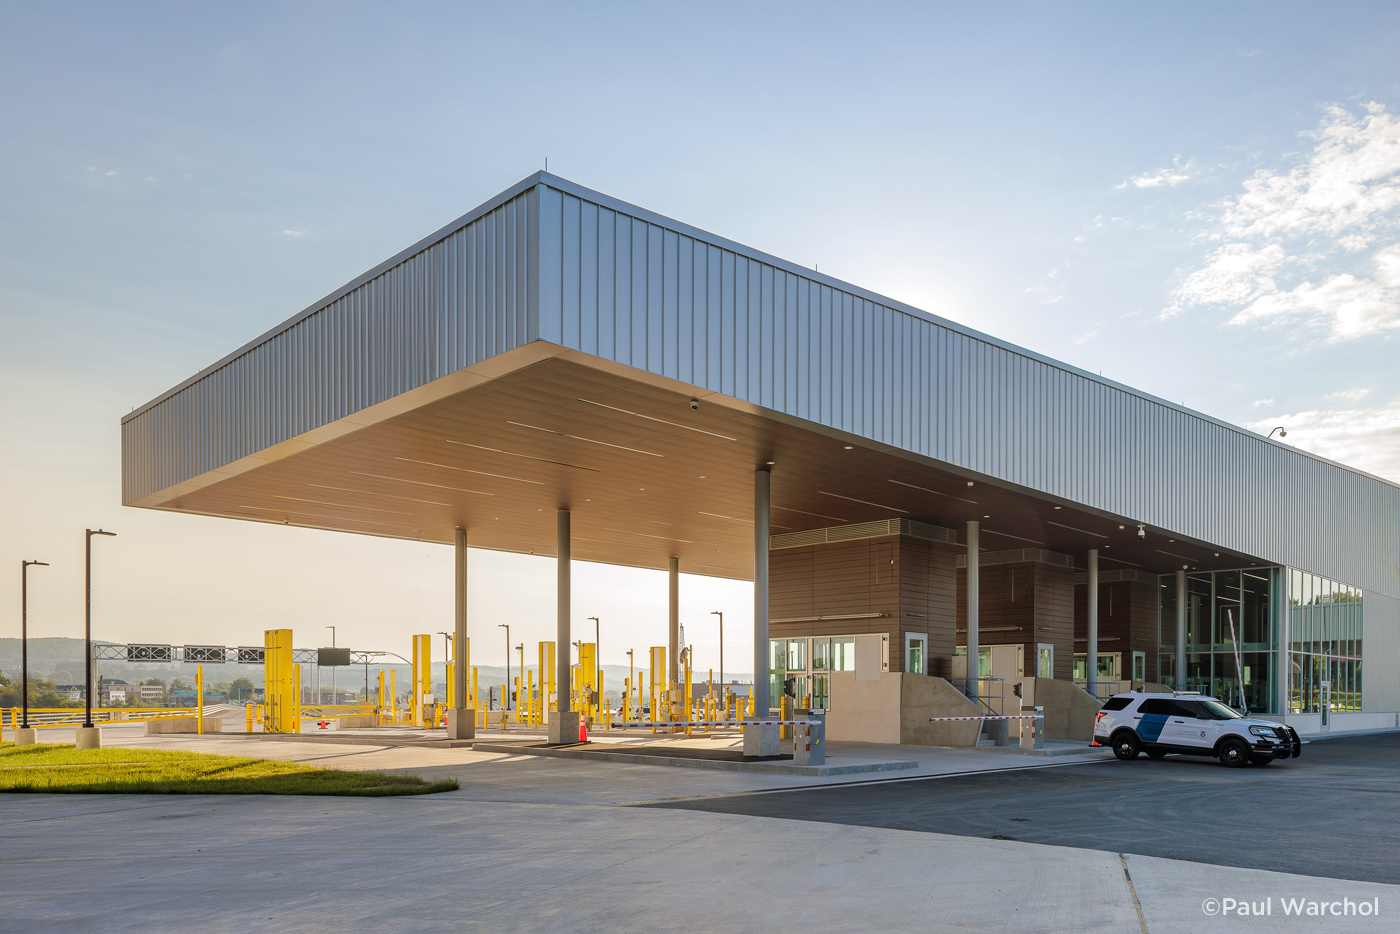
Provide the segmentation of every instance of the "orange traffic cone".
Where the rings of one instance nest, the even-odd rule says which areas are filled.
[[[579,742],[582,743],[588,741],[586,726],[586,719],[580,718]]]

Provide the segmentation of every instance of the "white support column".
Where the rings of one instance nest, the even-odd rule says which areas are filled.
[[[967,695],[975,700],[981,691],[978,679],[980,675],[979,656],[980,652],[979,639],[979,572],[980,522],[968,520],[966,535],[966,573],[967,661]]]
[[[1275,586],[1271,589],[1276,605],[1277,620],[1276,629],[1278,639],[1276,692],[1277,696],[1277,711],[1281,716],[1290,713],[1290,686],[1291,670],[1290,647],[1290,633],[1288,609],[1290,605],[1288,588],[1290,574],[1287,567],[1277,569]]]
[[[578,713],[571,710],[570,688],[572,659],[570,632],[571,616],[571,513],[562,509],[557,512],[557,607],[556,656],[556,689],[558,713],[549,718],[549,742],[553,744],[578,742],[580,721]]]
[[[1176,648],[1174,690],[1186,690],[1187,664],[1186,640],[1187,636],[1187,587],[1186,570],[1176,570]]]
[[[770,708],[769,685],[769,582],[770,505],[771,475],[765,468],[755,471],[754,502],[754,664],[753,713],[757,719],[768,719]],[[777,755],[779,747],[779,728],[775,726],[745,726],[744,731],[744,755]]]
[[[453,692],[454,708],[448,711],[448,739],[474,739],[476,718],[475,709],[469,704],[470,678],[468,651],[467,607],[468,591],[468,554],[467,531],[458,528],[455,532],[455,575],[454,586],[455,620],[452,659],[454,666]]]
[[[681,650],[680,641],[679,602],[679,556],[671,556],[669,563],[669,600],[668,653],[669,679],[672,684],[680,684],[680,675],[679,654]]]
[[[1098,560],[1098,549],[1089,549],[1087,558],[1088,576],[1086,677],[1086,689],[1089,694],[1097,696],[1098,598],[1099,587]],[[1131,654],[1128,663],[1131,665]]]

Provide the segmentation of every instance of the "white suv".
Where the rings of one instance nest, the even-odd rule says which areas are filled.
[[[1301,745],[1297,732],[1288,726],[1243,716],[1217,699],[1189,691],[1169,694],[1121,694],[1111,697],[1096,716],[1092,746],[1109,746],[1120,760],[1133,760],[1142,751],[1155,760],[1172,753],[1217,757],[1227,767],[1240,767],[1250,763],[1266,765],[1275,760],[1300,756]]]

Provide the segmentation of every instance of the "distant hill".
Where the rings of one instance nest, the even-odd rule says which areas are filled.
[[[29,667],[32,675],[49,678],[58,683],[81,683],[83,678],[83,640],[65,637],[44,637],[29,639]],[[194,676],[195,663],[166,665],[134,664],[116,660],[103,660],[98,663],[99,675],[135,683],[151,677],[168,681],[175,676],[187,681]],[[258,687],[263,683],[263,666],[228,664],[205,664],[206,681],[224,681],[246,676]],[[0,671],[14,678],[20,674],[20,639],[0,637]],[[371,690],[376,688],[378,671],[396,671],[395,679],[401,691],[409,681],[411,665],[386,662],[368,665],[368,679]],[[338,686],[353,690],[365,687],[366,667],[354,665],[337,670],[335,680]],[[478,687],[482,690],[504,684],[507,671],[506,666],[477,666]],[[604,685],[610,695],[621,690],[630,668],[622,665],[604,665]],[[445,683],[446,669],[442,661],[432,664],[434,684]],[[321,669],[321,683],[328,689],[332,682],[332,670]],[[726,673],[726,680],[752,681],[752,675]],[[316,675],[315,666],[303,666],[303,678],[310,682]],[[526,669],[539,681],[538,664],[527,664]],[[704,671],[692,674],[695,684],[703,681]],[[513,665],[509,671],[512,679],[521,672]],[[94,639],[97,644],[123,644]]]

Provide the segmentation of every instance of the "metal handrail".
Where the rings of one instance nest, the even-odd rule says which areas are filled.
[[[965,697],[977,704],[990,715],[998,715],[998,711],[990,705],[989,700],[993,695],[990,690],[984,692],[981,688],[983,682],[990,683],[995,682],[997,686],[995,697],[1004,708],[1005,698],[1004,678],[980,677],[975,679],[965,678],[951,679],[950,682],[962,692]],[[971,681],[976,681],[978,688],[976,697],[969,693],[967,684]]]

